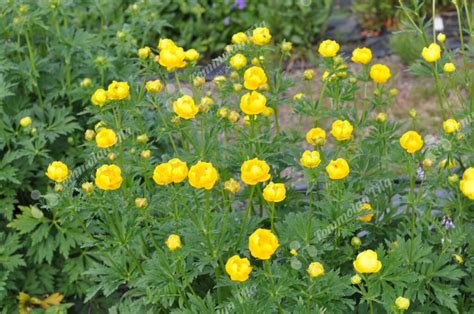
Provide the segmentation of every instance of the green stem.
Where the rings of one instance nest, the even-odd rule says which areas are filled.
[[[250,191],[249,198],[248,198],[246,210],[244,218],[236,246],[237,250],[238,249],[242,240],[243,234],[247,227],[247,222],[250,215],[250,213],[252,206],[252,200],[256,185],[252,185]]]

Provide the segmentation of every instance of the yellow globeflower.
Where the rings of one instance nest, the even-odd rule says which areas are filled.
[[[342,158],[339,158],[335,160],[331,160],[329,164],[327,165],[326,170],[330,178],[330,179],[335,180],[343,179],[344,178],[350,173],[350,169],[348,164],[346,160]]]
[[[252,270],[249,260],[246,258],[241,258],[237,255],[234,255],[226,261],[225,269],[228,275],[230,276],[231,280],[236,281],[243,282],[247,280]]]
[[[159,50],[168,49],[177,48],[177,46],[174,41],[170,39],[164,38],[159,40],[158,48]]]
[[[451,73],[455,71],[456,69],[455,65],[453,63],[449,62],[450,63],[446,63],[443,67],[443,71],[446,73]]]
[[[190,185],[198,189],[203,188],[207,190],[212,189],[218,179],[218,173],[211,163],[200,161],[191,167],[188,174],[188,180]]]
[[[472,200],[474,200],[474,167],[469,167],[469,168],[465,170],[462,180],[460,182],[460,189],[463,194],[467,197]]]
[[[340,46],[336,41],[332,40],[324,40],[320,45],[318,49],[318,53],[319,52],[321,56],[326,57],[335,57],[340,48]]]
[[[247,89],[251,90],[255,90],[259,88],[261,86],[267,83],[268,80],[266,75],[264,71],[261,67],[255,66],[248,68],[244,73],[244,87]]]
[[[91,97],[91,100],[92,104],[97,106],[102,107],[107,101],[108,100],[107,96],[107,91],[103,90],[105,89],[100,88],[95,91]]]
[[[244,44],[248,42],[248,38],[246,34],[242,32],[238,32],[232,36],[232,43],[235,44]]]
[[[275,183],[271,182],[264,188],[263,193],[263,195],[264,199],[268,202],[279,202],[283,201],[286,197],[286,189],[284,184],[282,183]]]
[[[109,165],[105,164],[100,167],[96,170],[95,183],[98,188],[104,190],[115,190],[120,188],[122,181],[121,170],[118,166],[114,165]]]
[[[113,100],[121,100],[125,99],[129,97],[130,93],[129,88],[130,90],[129,84],[126,82],[120,82],[114,81],[108,86],[107,93],[107,98]]]
[[[365,47],[363,48],[356,48],[352,53],[352,61],[357,63],[366,64],[370,63],[370,62],[372,58],[372,53],[370,49]]]
[[[461,126],[459,122],[458,122],[454,119],[447,119],[447,120],[443,122],[443,128],[446,133],[451,133],[455,132],[459,130]]]
[[[182,68],[186,66],[185,57],[185,53],[182,47],[172,46],[164,48],[160,52],[159,59],[158,61],[161,66],[165,67],[169,72],[178,68]]]
[[[341,120],[337,120],[333,122],[331,131],[330,132],[338,141],[342,141],[350,139],[352,135],[353,127],[349,121],[345,120],[343,121]]]
[[[192,97],[187,95],[184,95],[173,102],[173,109],[176,114],[181,118],[188,120],[194,118],[195,116],[199,111],[199,107],[195,105],[195,103]]]
[[[410,304],[410,303],[409,299],[405,298],[401,296],[400,296],[395,300],[395,304],[398,310],[407,310],[409,308]]]
[[[318,127],[319,128],[313,128],[306,133],[306,140],[309,144],[316,145],[324,145],[326,141],[326,132],[322,129]]]
[[[306,150],[302,155],[300,159],[300,161],[301,165],[307,168],[313,168],[317,167],[320,163],[321,162],[320,153],[317,151],[312,151]]]
[[[153,179],[157,185],[165,185],[173,183],[179,183],[183,181],[187,177],[188,173],[188,168],[186,162],[182,161],[177,158],[173,158],[167,162],[157,165],[154,170],[153,175]]]
[[[435,62],[440,59],[441,55],[441,48],[438,44],[434,43],[433,43],[428,46],[429,47],[424,47],[422,51],[422,55],[424,59],[428,62]]]
[[[260,182],[266,182],[270,177],[270,173],[269,175],[270,167],[265,161],[254,158],[255,159],[248,160],[243,163],[241,167],[241,178],[243,182],[249,185],[255,185]]]
[[[46,176],[58,183],[60,183],[67,179],[69,175],[69,170],[67,166],[67,165],[60,161],[55,161],[51,163],[50,163],[47,169]]]
[[[370,72],[370,76],[374,82],[379,83],[386,83],[391,76],[391,72],[389,67],[385,65],[381,64],[376,64],[371,67]]]
[[[117,140],[117,137],[115,133],[112,129],[104,128],[102,128],[97,134],[95,138],[97,146],[100,148],[107,148],[112,146],[116,144]]]
[[[249,249],[252,256],[259,259],[263,260],[267,260],[271,258],[271,257],[275,252],[279,246],[278,238],[271,232],[271,230],[259,228],[250,235],[249,240]]]
[[[311,262],[307,269],[308,274],[313,278],[321,276],[325,274],[325,271],[323,265],[319,262]]]
[[[442,43],[444,43],[444,42],[446,39],[446,35],[443,33],[439,33],[437,36],[437,40]]]
[[[358,220],[366,222],[370,222],[374,215],[375,214],[371,213],[357,218]],[[365,211],[365,212],[374,210],[373,209],[372,206],[368,203],[366,203],[361,206],[358,211],[360,212]]]
[[[358,254],[356,259],[353,263],[353,265],[355,269],[358,273],[375,273],[381,270],[382,264],[378,259],[377,253],[375,251],[371,250],[367,250]]]
[[[20,123],[21,127],[26,127],[30,126],[32,122],[32,118],[29,116],[25,116],[27,117],[24,117],[20,119]]]
[[[180,236],[175,234],[171,234],[167,239],[165,242],[166,246],[172,251],[174,251],[182,247]]]
[[[162,82],[158,79],[154,80],[151,80],[146,82],[146,88],[148,92],[154,93],[158,93],[162,91],[163,86]]]
[[[151,53],[152,52],[150,47],[144,46],[146,47],[139,48],[137,52],[138,57],[143,60],[148,58]]]
[[[200,55],[198,51],[195,49],[189,49],[185,51],[185,60],[192,62],[194,62],[198,60]]]
[[[228,179],[230,180],[225,181],[224,185],[224,189],[228,191],[233,194],[237,193],[240,189],[240,185],[239,182],[232,178]]]
[[[422,137],[415,131],[409,131],[405,133],[404,133],[400,139],[400,145],[409,153],[414,153],[422,148],[424,143]]]
[[[252,42],[257,45],[264,45],[270,42],[270,41],[272,37],[268,28],[264,27],[259,27],[255,29],[254,28],[252,35]]]
[[[240,53],[238,53],[236,54],[230,58],[230,65],[234,68],[238,70],[241,69],[246,66],[247,62],[247,58],[242,54]]]
[[[254,115],[262,113],[266,110],[266,101],[267,101],[266,97],[262,94],[258,92],[254,91],[242,95],[240,102],[240,108],[245,114],[250,115]]]

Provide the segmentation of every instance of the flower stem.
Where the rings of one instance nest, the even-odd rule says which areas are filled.
[[[255,189],[255,185],[252,185],[250,191],[249,198],[248,198],[246,210],[244,218],[236,246],[237,249],[239,247],[242,240],[243,235],[245,230],[246,230],[247,226],[248,219],[250,215],[250,213],[252,206],[252,200]]]

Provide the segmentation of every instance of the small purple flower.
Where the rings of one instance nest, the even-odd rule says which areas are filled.
[[[224,25],[226,25],[226,26],[230,24],[230,17],[225,17],[223,21]]]
[[[423,180],[425,173],[422,167],[418,166],[417,171],[417,179],[421,181],[422,180]]]
[[[452,219],[448,216],[443,216],[441,223],[446,229],[451,229],[455,228],[455,226],[452,221]]]
[[[236,4],[239,10],[241,10],[245,8],[246,6],[246,1],[244,0],[235,0],[235,4]]]

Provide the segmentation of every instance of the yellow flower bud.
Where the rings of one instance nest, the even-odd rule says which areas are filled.
[[[240,189],[240,185],[239,182],[232,178],[226,181],[225,181],[224,185],[224,189],[228,191],[233,194],[237,193]]]
[[[107,159],[111,160],[109,161],[114,161],[117,157],[117,156],[114,152],[110,152],[107,156]]]
[[[144,60],[148,58],[152,52],[150,47],[144,46],[146,47],[139,48],[137,52],[137,54],[139,58]]]
[[[452,184],[453,184],[459,181],[459,178],[457,174],[453,174],[453,175],[448,176],[448,182]]]
[[[158,93],[162,91],[163,87],[163,86],[162,82],[158,79],[154,80],[148,81],[146,83],[146,88],[148,92],[153,93]]]
[[[59,193],[60,192],[63,190],[63,186],[61,184],[57,183],[56,183],[54,187],[54,191]]]
[[[261,113],[266,117],[272,117],[270,116],[274,115],[274,109],[270,107],[266,107],[266,109]]]
[[[81,186],[82,190],[86,193],[89,194],[93,192],[94,188],[94,186],[93,182],[84,182]]]
[[[389,94],[392,98],[393,97],[397,96],[399,92],[398,89],[394,88],[393,88],[389,90]]]
[[[227,117],[230,122],[235,123],[240,119],[240,114],[237,112],[232,110],[232,111],[229,112],[228,117]]]
[[[290,253],[292,256],[297,256],[298,254],[298,253],[296,249],[292,249],[291,248]]]
[[[384,123],[387,119],[388,117],[386,113],[382,112],[378,114],[376,118],[376,121],[380,123]]]
[[[198,60],[200,55],[199,54],[196,49],[190,49],[186,51],[185,52],[185,60],[192,62],[194,62]]]
[[[321,276],[325,273],[323,265],[319,262],[312,262],[309,266],[307,270],[308,274],[313,278]]]
[[[138,208],[142,209],[147,207],[148,205],[148,203],[147,198],[136,198],[135,201],[135,206]]]
[[[437,35],[437,39],[440,43],[444,43],[446,39],[446,35],[444,33],[440,33]]]
[[[423,167],[424,169],[428,169],[432,167],[434,163],[432,159],[428,158],[425,158],[422,162]]]
[[[90,129],[87,129],[85,133],[84,137],[86,141],[90,141],[94,140],[94,139],[96,135],[95,131]]]
[[[230,110],[226,107],[221,107],[223,108],[219,108],[217,114],[218,112],[218,115],[222,118],[227,118],[230,112]]]
[[[351,241],[351,245],[357,248],[358,247],[360,247],[361,243],[362,243],[360,238],[358,237],[352,237]]]
[[[449,62],[444,65],[443,70],[446,73],[451,73],[455,71],[456,69],[455,65],[454,64],[454,63]]]
[[[370,213],[359,217],[357,219],[364,222],[370,222],[374,215],[375,214]],[[371,211],[373,210],[371,205],[368,203],[366,203],[362,205],[361,208],[358,209],[358,212],[363,212]]]
[[[459,130],[461,126],[459,122],[458,122],[454,119],[448,119],[443,122],[443,128],[445,132],[449,134],[452,133],[453,133]]]
[[[457,254],[453,254],[453,257],[457,264],[458,263],[460,265],[461,265],[465,262],[464,261],[463,257]]]
[[[291,51],[293,46],[291,42],[284,41],[281,46],[281,52],[286,53]]]
[[[92,82],[91,78],[85,77],[87,78],[85,78],[81,81],[80,86],[83,88],[89,88],[92,84]]]
[[[198,87],[200,87],[204,85],[206,81],[205,77],[199,76],[198,76],[193,79],[193,86]]]
[[[312,69],[308,69],[304,71],[303,76],[304,74],[304,79],[307,80],[312,80],[314,77],[314,70]]]
[[[27,117],[24,117],[20,119],[20,123],[21,127],[24,127],[25,128],[31,125],[32,122],[32,118],[29,116],[25,116]]]
[[[143,150],[142,152],[141,150],[140,156],[145,159],[146,159],[150,158],[151,154],[151,151],[149,150]]]
[[[295,100],[299,100],[303,98],[304,97],[306,96],[302,93],[298,93],[294,95],[293,98]]]
[[[351,282],[353,285],[357,285],[361,283],[362,279],[358,274],[355,275],[351,277]]]
[[[239,92],[243,89],[243,85],[239,83],[235,83],[234,85],[233,83],[233,87],[234,91]]]
[[[144,143],[148,142],[149,138],[148,138],[147,134],[142,134],[138,136],[137,137],[137,142],[140,143]]]
[[[222,75],[221,75],[214,77],[214,79],[213,80],[215,84],[218,85],[218,86],[222,84],[226,81],[227,81],[226,77]]]
[[[166,239],[165,243],[169,250],[174,251],[182,247],[181,240],[179,236],[180,235],[172,234]]]

